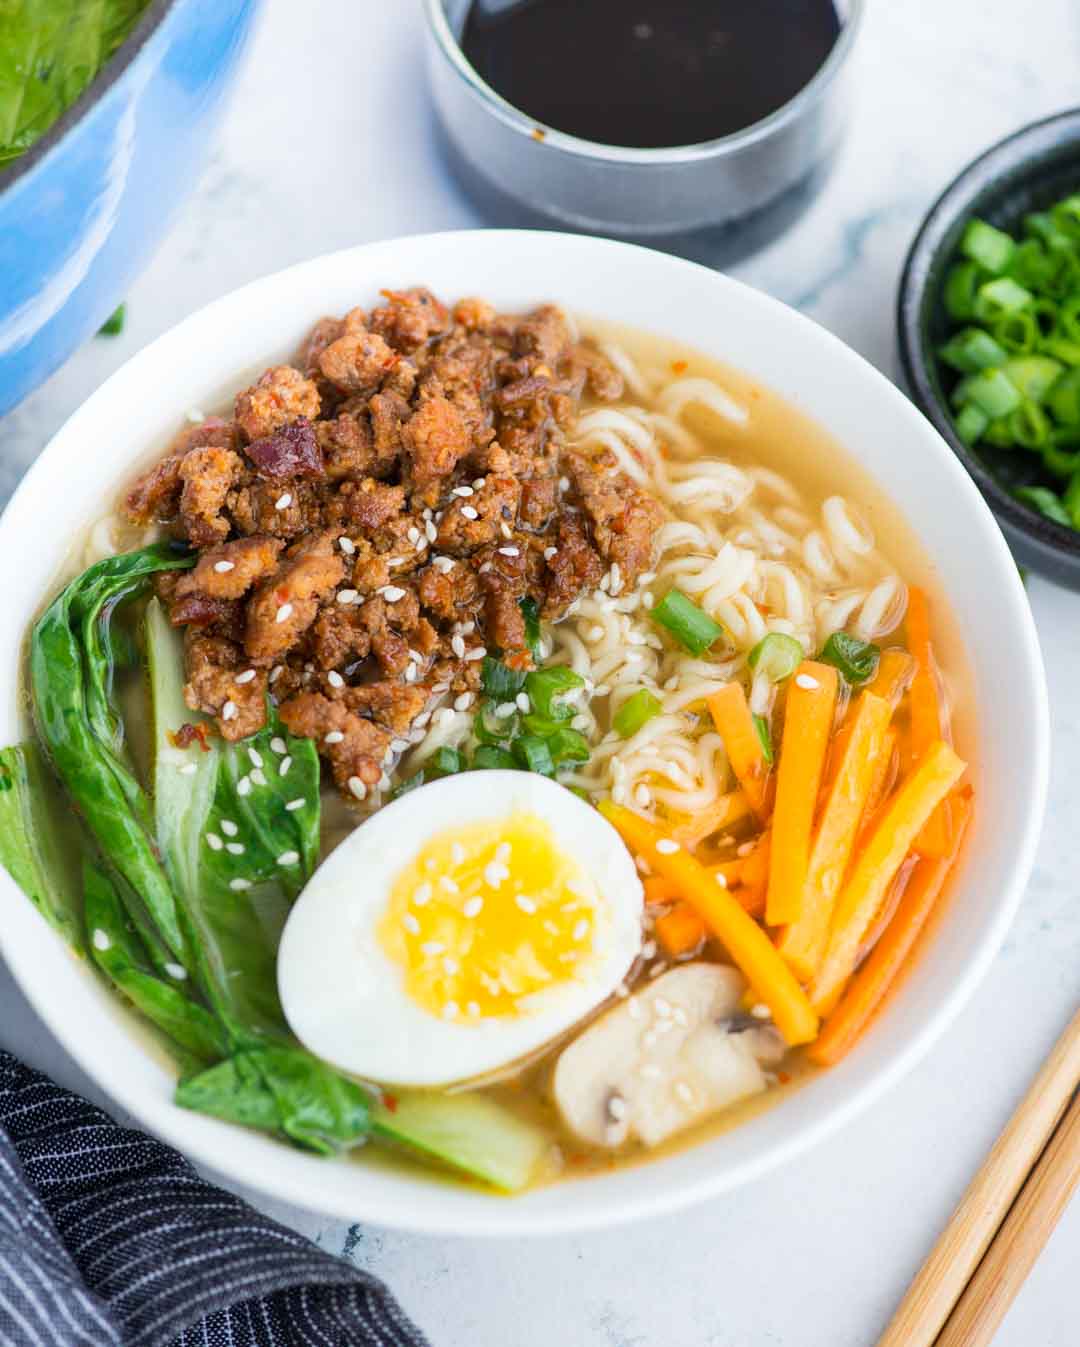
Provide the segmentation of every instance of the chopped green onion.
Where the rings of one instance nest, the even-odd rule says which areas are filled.
[[[1006,269],[1014,254],[1016,243],[1010,235],[977,218],[973,218],[968,224],[960,243],[960,252],[993,275],[998,275]]]
[[[1050,442],[1050,424],[1042,408],[1032,401],[1026,401],[1008,416],[1009,427],[1017,444],[1026,449],[1038,450]]]
[[[590,748],[588,742],[580,732],[561,725],[551,736],[544,740],[553,763],[557,766],[567,761],[586,762],[590,756]]]
[[[1073,527],[1072,519],[1064,507],[1058,494],[1050,489],[1039,486],[1017,488],[1013,493],[1017,499],[1030,506],[1049,519],[1067,527]]]
[[[126,303],[121,303],[98,330],[98,336],[116,336],[122,332],[126,321]]]
[[[792,675],[804,657],[804,648],[797,639],[785,633],[774,632],[768,634],[752,648],[748,656],[749,667],[756,672],[761,672],[773,683],[781,682]]]
[[[625,701],[613,718],[613,728],[623,739],[629,739],[651,719],[662,711],[662,703],[648,688],[641,688]]]
[[[557,721],[569,719],[573,713],[570,707],[554,699],[573,690],[585,687],[584,677],[567,666],[554,666],[528,673],[523,687],[534,712],[547,719]]]
[[[774,763],[774,754],[769,723],[763,715],[753,714],[752,719],[755,731],[766,763],[770,766]]]
[[[1064,371],[1064,367],[1060,362],[1044,355],[1030,355],[1010,359],[1002,366],[1002,370],[1009,380],[1025,398],[1035,402],[1042,402],[1048,395]]]
[[[497,703],[512,701],[525,683],[525,673],[511,669],[501,661],[486,655],[482,662],[482,687],[485,695]]]
[[[693,655],[700,655],[710,648],[724,631],[721,626],[677,588],[672,588],[649,613],[653,621],[664,627]]]
[[[975,376],[971,375],[959,380],[952,391],[950,401],[953,407],[960,408],[970,403],[970,389]]]
[[[526,734],[545,739],[549,738],[566,725],[567,718],[556,720],[533,713],[528,713],[521,717],[521,727]]]
[[[1008,417],[1000,417],[991,420],[983,435],[984,440],[995,447],[1007,449],[1015,447],[1015,440],[1011,431]]]
[[[1053,431],[1051,435],[1051,442],[1041,447],[1042,461],[1047,471],[1056,477],[1067,480],[1073,477],[1080,469],[1080,438],[1075,439],[1073,448],[1064,447],[1070,442],[1057,439],[1060,431]]]
[[[1009,352],[1018,355],[1026,355],[1034,351],[1042,334],[1034,310],[1030,309],[1006,314],[999,318],[993,325],[993,334],[999,344]]]
[[[515,739],[511,747],[514,759],[527,770],[545,776],[554,776],[555,765],[547,741],[532,735],[523,735]]]
[[[1054,260],[1047,252],[1040,240],[1031,238],[1018,243],[1006,273],[1020,284],[1033,291],[1041,292],[1052,274],[1055,266]]]
[[[515,770],[519,767],[517,762],[510,752],[494,745],[482,744],[473,754],[471,766],[471,770],[491,770],[495,769],[510,770]]]
[[[494,745],[502,743],[512,737],[517,730],[518,720],[516,709],[512,716],[504,717],[496,715],[496,704],[492,702],[484,702],[473,719],[473,733],[480,744]]]
[[[1063,232],[1048,212],[1035,212],[1025,216],[1023,224],[1025,231],[1028,235],[1039,240],[1050,250],[1068,250],[1073,246],[1070,237]]]
[[[961,409],[954,422],[954,427],[959,438],[964,444],[969,446],[973,445],[983,436],[989,425],[991,419],[978,408],[969,402]]]
[[[1052,298],[1060,300],[1069,295],[1080,283],[1080,261],[1071,245],[1068,250],[1056,249],[1052,255],[1053,265],[1052,272],[1044,284],[1044,292]]]
[[[974,303],[974,316],[980,321],[993,322],[1004,314],[1008,314],[1025,308],[1031,304],[1034,297],[1031,291],[1008,277],[1003,276],[980,285],[977,291]]]
[[[876,645],[862,640],[841,630],[832,634],[825,643],[820,659],[838,669],[849,684],[858,685],[874,677],[878,667],[880,651]]]
[[[1055,226],[1075,243],[1080,242],[1080,195],[1073,194],[1059,202],[1051,208],[1051,217]]]
[[[1056,336],[1050,336],[1042,340],[1039,345],[1040,350],[1070,367],[1080,366],[1080,343]]]
[[[981,274],[979,267],[974,262],[965,262],[953,266],[946,275],[943,291],[943,301],[950,316],[958,320],[970,319],[974,315],[975,297]]]
[[[521,598],[518,605],[524,620],[526,636],[526,642],[534,660],[540,660],[541,630],[538,605],[534,599],[530,597]]]
[[[393,792],[393,798],[395,800],[425,784],[425,780],[424,771],[421,769],[415,773],[396,787]]]
[[[435,779],[459,773],[463,767],[462,759],[458,749],[445,745],[437,750],[425,764],[424,771],[425,780]]]
[[[1056,421],[1066,426],[1080,426],[1080,368],[1073,368],[1066,371],[1056,383],[1047,396],[1047,407]]]
[[[1007,415],[1020,406],[1023,400],[1021,393],[1000,369],[982,371],[977,375],[971,376],[967,390],[969,400],[992,419]]]
[[[1071,525],[1074,529],[1080,530],[1080,470],[1072,478],[1062,496],[1062,504],[1069,517]]]
[[[1005,348],[986,331],[975,327],[967,327],[954,335],[949,342],[939,348],[938,354],[942,360],[961,373],[966,374],[976,373],[982,369],[1003,364],[1008,354]]]
[[[1080,342],[1080,294],[1074,293],[1063,300],[1058,309],[1058,327],[1060,335],[1071,341]]]

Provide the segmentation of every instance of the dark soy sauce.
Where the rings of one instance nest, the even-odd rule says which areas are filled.
[[[476,0],[469,10],[461,40],[462,51],[481,77],[506,100],[540,124],[592,141],[631,147],[665,147],[705,142],[740,130],[773,113],[805,86],[827,58],[842,28],[833,0],[516,0]]]

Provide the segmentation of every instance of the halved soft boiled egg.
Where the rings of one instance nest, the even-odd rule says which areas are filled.
[[[405,794],[360,825],[320,866],[298,899],[286,923],[277,958],[281,1004],[292,1030],[311,1052],[349,1073],[392,1084],[434,1086],[483,1075],[535,1051],[570,1028],[614,992],[638,954],[642,937],[643,888],[631,857],[615,830],[596,811],[567,789],[538,775],[512,771],[483,771],[452,776]]]

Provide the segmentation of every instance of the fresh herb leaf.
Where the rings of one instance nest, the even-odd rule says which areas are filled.
[[[752,718],[754,726],[762,751],[763,757],[768,765],[772,767],[774,760],[774,753],[769,722],[764,716],[754,714]]]
[[[532,597],[525,597],[519,600],[519,608],[523,616],[526,635],[526,642],[534,660],[539,660],[541,656],[541,630],[538,605]]]
[[[514,770],[518,769],[518,763],[510,752],[503,748],[488,744],[481,744],[474,753],[471,764],[471,770]]]
[[[820,660],[837,668],[848,683],[854,686],[861,684],[873,678],[877,671],[880,655],[880,647],[843,632],[835,632],[827,640],[820,656]]]
[[[662,703],[648,688],[641,688],[630,696],[620,707],[613,720],[613,728],[623,739],[629,739],[662,710]]]
[[[126,318],[126,305],[122,302],[98,330],[98,335],[109,337],[119,335],[123,330]]]
[[[524,672],[511,669],[501,661],[486,655],[482,662],[482,688],[485,695],[496,703],[513,701],[524,685],[526,676]]]
[[[585,678],[567,666],[553,666],[529,673],[525,680],[524,689],[530,701],[533,713],[552,721],[569,720],[574,712],[560,699],[568,693],[585,687]]]

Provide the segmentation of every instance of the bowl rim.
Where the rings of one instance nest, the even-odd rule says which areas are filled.
[[[978,198],[1040,150],[1061,147],[1060,127],[1069,127],[1073,133],[1071,139],[1080,157],[1080,107],[1056,113],[1028,124],[997,141],[965,165],[941,191],[921,221],[905,257],[896,294],[896,317],[899,357],[905,383],[914,401],[937,429],[968,472],[999,519],[1051,568],[1064,564],[1080,574],[1080,533],[1045,517],[1012,497],[998,482],[977,454],[960,440],[933,383],[934,356],[923,339],[923,320],[938,296],[928,286],[930,269],[939,261],[946,242]]]
[[[491,87],[469,62],[451,30],[443,0],[424,0],[424,12],[429,32],[438,51],[474,99],[506,127],[536,145],[538,130],[542,133],[538,143],[575,157],[619,165],[644,165],[655,166],[690,163],[729,156],[773,134],[801,116],[807,107],[822,97],[848,61],[865,15],[869,0],[849,0],[838,37],[828,55],[805,85],[773,112],[746,127],[722,137],[681,145],[646,148],[612,145],[583,138],[537,122]]]
[[[536,1210],[523,1198],[439,1203],[440,1185],[430,1179],[401,1191],[392,1208],[344,1183],[313,1183],[314,1167],[327,1162],[280,1151],[278,1142],[193,1114],[185,1114],[148,1086],[124,1080],[103,1067],[100,1050],[48,992],[23,950],[63,944],[22,895],[11,923],[0,924],[0,951],[19,988],[63,1047],[100,1088],[143,1125],[206,1168],[297,1207],[348,1220],[367,1219],[378,1225],[430,1233],[481,1236],[563,1234],[603,1228],[681,1209],[741,1185],[794,1158],[865,1111],[922,1058],[954,1020],[988,970],[1021,901],[1041,829],[1049,777],[1049,718],[1045,675],[1030,609],[1001,535],[971,481],[915,407],[869,362],[812,320],[758,290],[695,263],[628,243],[548,231],[464,230],[375,242],[310,259],[249,283],[194,312],[126,361],[65,423],[26,474],[0,518],[0,537],[10,528],[39,484],[61,477],[71,446],[66,442],[90,407],[104,406],[141,367],[215,323],[215,318],[242,306],[258,308],[258,298],[332,265],[341,276],[363,271],[381,251],[414,250],[457,260],[467,244],[482,245],[484,258],[500,247],[516,271],[528,246],[561,263],[576,253],[579,267],[607,264],[621,277],[635,264],[685,273],[697,291],[727,292],[783,323],[820,346],[839,371],[874,385],[877,397],[894,407],[897,421],[922,430],[935,471],[967,503],[965,513],[984,539],[1004,591],[999,598],[1019,638],[1009,654],[1021,683],[1031,695],[1029,755],[1015,841],[991,912],[963,953],[943,995],[890,1054],[818,1104],[815,1117],[724,1166],[663,1184],[640,1183],[632,1196],[591,1195],[588,1180],[542,1191],[562,1193],[559,1202]],[[0,871],[0,891],[18,892],[12,880]],[[267,1162],[281,1153],[296,1161],[277,1166]],[[17,529],[33,528],[32,514]],[[678,1163],[677,1155],[654,1165]]]
[[[94,108],[124,76],[163,25],[171,12],[182,4],[184,0],[151,0],[123,43],[69,108],[15,161],[0,180],[0,200],[52,153],[81,120]]]

